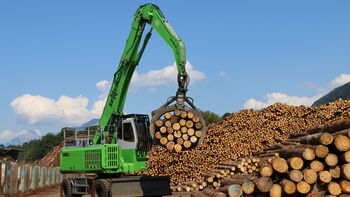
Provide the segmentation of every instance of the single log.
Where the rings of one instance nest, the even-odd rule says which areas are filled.
[[[167,129],[167,127],[163,126],[161,127],[160,128],[160,132],[162,133],[166,133]]]
[[[156,132],[155,134],[155,138],[159,140],[162,136],[160,132]]]
[[[347,180],[350,180],[350,163],[348,163],[343,165],[342,164],[341,173],[343,178]]]
[[[273,173],[273,169],[270,164],[263,164],[265,165],[261,166],[259,172],[262,177],[270,177]]]
[[[174,137],[179,138],[181,138],[182,135],[180,131],[176,130],[175,132],[174,130]]]
[[[170,122],[173,124],[178,122],[179,121],[179,117],[174,115],[170,118]]]
[[[202,128],[202,124],[200,122],[196,122],[195,125],[196,130],[197,129],[201,129]]]
[[[187,131],[187,133],[189,136],[193,136],[195,134],[195,130],[193,128],[189,128]]]
[[[180,124],[178,123],[174,123],[172,126],[173,129],[175,130],[179,130],[180,128]]]
[[[298,170],[302,168],[304,164],[304,161],[299,157],[291,157],[293,158],[289,158],[287,161],[287,162],[292,169]]]
[[[182,119],[183,117],[183,119],[187,118],[187,112],[186,111],[182,111],[180,115]]]
[[[190,148],[192,144],[189,140],[185,140],[183,144],[184,147],[186,148]]]
[[[191,144],[192,143],[196,143],[198,139],[197,138],[196,136],[191,136],[190,139]]]
[[[269,192],[269,196],[272,197],[282,197],[282,187],[278,184],[273,184]]]
[[[186,126],[186,120],[184,119],[180,119],[180,120],[179,122],[180,126],[184,127],[182,126]]]
[[[244,194],[243,193],[242,189],[240,185],[231,185],[229,186],[228,187],[227,192],[230,197],[240,197]]]
[[[281,185],[283,190],[286,194],[294,194],[296,191],[296,184],[293,182],[289,180],[284,179],[284,180],[281,181]]]
[[[195,136],[199,138],[202,137],[202,131],[198,130],[195,132]]]
[[[332,178],[337,178],[335,179],[340,178],[341,174],[341,170],[339,166],[334,166],[336,167],[331,167],[329,170],[331,174]]]
[[[323,133],[320,138],[320,142],[324,145],[330,145],[333,141],[333,136],[331,134],[327,133]]]
[[[170,134],[169,133],[167,137],[168,141],[173,141],[174,139],[174,135]]]
[[[167,143],[166,146],[167,150],[172,151],[174,150],[175,143],[171,141]]]
[[[336,154],[330,153],[328,154],[327,155],[325,159],[326,164],[329,166],[336,166],[338,163],[338,158]]]
[[[304,179],[307,183],[312,184],[316,182],[317,180],[317,174],[314,170],[310,169],[304,169],[303,171],[303,175]]]
[[[164,115],[164,116],[166,119],[170,119],[172,115],[170,112],[166,112]]]
[[[317,160],[313,160],[310,164],[310,168],[316,172],[320,172],[324,170],[324,164],[321,162]]]
[[[350,148],[350,141],[349,137],[348,137],[344,135],[338,135],[334,137],[334,144],[336,148],[340,151],[348,151]]]
[[[243,193],[248,194],[252,194],[254,192],[255,188],[255,186],[253,182],[251,181],[247,181],[245,182],[244,182],[241,186]]]
[[[333,195],[337,195],[341,194],[342,191],[340,186],[339,184],[335,182],[332,182],[328,184],[327,187],[328,192]]]
[[[182,137],[184,140],[185,141],[189,139],[189,138],[188,134],[183,134]]]
[[[329,152],[329,150],[327,146],[322,145],[318,145],[317,147],[316,145],[315,153],[317,157],[321,158],[325,158]]]
[[[176,152],[180,152],[182,149],[182,145],[178,144],[175,144],[174,148]]]
[[[288,166],[286,160],[282,158],[276,158],[272,160],[272,166],[274,170],[280,173],[283,173],[287,171],[288,170]]]
[[[260,192],[268,192],[272,186],[273,184],[272,179],[268,177],[262,177],[260,178],[254,179],[253,181]]]
[[[192,119],[194,121],[192,122],[196,122],[195,123],[200,121],[200,118],[199,117],[195,115]]]
[[[242,189],[240,185],[229,185],[219,188],[217,188],[216,191],[221,192],[228,196],[239,197],[243,195],[243,193]]]
[[[167,128],[167,133],[172,134],[174,131],[172,127],[168,127],[170,128]]]
[[[342,157],[343,161],[348,162],[349,164],[350,160],[350,150],[348,151],[347,151],[344,153],[343,153]]]
[[[165,145],[167,144],[168,140],[166,137],[161,137],[160,142],[160,144]]]
[[[173,126],[172,125],[172,124],[170,120],[166,120],[168,121],[165,121],[164,125],[166,125],[164,126],[168,128]]]
[[[186,122],[186,126],[189,128],[192,128],[194,124],[193,121],[189,120]]]
[[[190,120],[191,119],[194,117],[194,114],[191,112],[188,112],[187,116]]]
[[[303,177],[303,173],[301,171],[297,170],[293,170],[289,172],[289,175],[290,179],[294,181],[294,182],[298,182],[302,181]]]
[[[210,176],[211,177],[207,177],[207,179],[206,179],[208,183],[210,183],[214,182],[214,177]]]
[[[308,135],[300,137],[300,138],[293,139],[289,139],[286,141],[298,142],[302,144],[309,144],[316,145],[321,144],[328,145],[332,143],[333,142],[329,140],[333,140],[333,136],[328,133],[317,133],[309,135]]]
[[[315,151],[312,149],[308,147],[307,148],[306,147],[302,153],[304,159],[310,161],[314,159],[315,159]]]
[[[343,193],[350,194],[350,181],[346,180],[343,180],[339,182],[339,184]]]
[[[180,132],[184,134],[188,132],[188,128],[186,126],[182,126],[180,130],[182,131]]]
[[[156,120],[155,123],[156,127],[161,127],[163,125],[163,121],[161,120]]]
[[[180,116],[181,115],[181,111],[177,109],[174,111],[174,115],[176,116]]]
[[[319,175],[319,180],[324,183],[328,183],[331,182],[332,178],[332,176],[330,172],[328,171],[321,171],[320,173],[319,171],[318,177]]]
[[[296,186],[297,187],[297,191],[302,194],[304,194],[308,193],[311,189],[310,183],[309,185],[307,182],[303,181],[299,182],[298,182]]]

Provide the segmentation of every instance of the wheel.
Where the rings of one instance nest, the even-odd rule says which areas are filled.
[[[72,187],[71,182],[69,179],[64,179],[61,184],[60,195],[62,197],[73,197],[72,191]]]
[[[73,194],[73,191],[71,181],[70,179],[64,179],[61,184],[60,195],[62,197],[80,197],[83,195]]]
[[[91,191],[92,197],[111,197],[110,186],[110,182],[106,179],[99,179],[95,181],[94,180]]]

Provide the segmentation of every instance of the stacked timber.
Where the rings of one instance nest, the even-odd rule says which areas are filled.
[[[259,152],[280,146],[282,142],[289,138],[290,135],[298,135],[314,125],[319,125],[332,122],[343,119],[350,118],[350,101],[340,100],[329,104],[313,108],[302,106],[292,106],[278,103],[270,106],[259,111],[249,110],[242,110],[226,118],[222,121],[208,126],[207,133],[202,143],[190,150],[184,150],[178,153],[174,151],[170,152],[164,146],[156,146],[149,152],[147,166],[147,170],[141,173],[154,176],[170,176],[172,184],[175,186],[181,183],[192,181],[197,181],[201,179],[201,175],[216,170],[216,166],[225,161],[233,161],[239,158],[249,158]],[[275,153],[271,152],[266,152],[262,157],[273,157]],[[287,142],[292,145],[296,142]]]
[[[206,194],[204,190],[210,190],[223,193],[227,196],[239,196],[246,195],[257,196],[261,195],[265,196],[278,197],[291,195],[296,196],[311,196],[315,197],[324,196],[350,196],[350,119],[334,121],[332,124],[327,124],[313,127],[304,132],[293,135],[288,139],[276,145],[256,154],[253,158],[248,160],[256,162],[257,170],[252,172],[237,170],[239,165],[242,169],[242,164],[246,165],[247,157],[233,161],[221,162],[215,169],[209,173],[203,174],[201,181],[206,183],[206,187],[199,188],[194,185],[189,185],[188,191],[196,191],[197,196],[203,190],[202,194]],[[236,193],[230,194],[233,186]]]
[[[159,142],[159,144],[165,147],[168,151],[172,151],[179,152],[183,150],[189,149],[192,147],[196,146],[199,140],[203,136],[202,129],[203,124],[200,120],[199,116],[195,115],[193,112],[183,111],[176,109],[177,110],[167,112],[162,115],[159,119],[154,122],[155,130],[154,139]]]

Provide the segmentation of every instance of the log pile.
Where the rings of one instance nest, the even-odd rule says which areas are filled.
[[[154,139],[161,145],[165,147],[168,151],[172,151],[179,152],[183,150],[189,149],[192,147],[196,146],[199,140],[203,136],[202,129],[202,124],[203,124],[198,116],[191,112],[184,111],[176,110],[169,112],[164,113],[159,119],[154,122],[156,130],[155,129]]]
[[[42,158],[36,161],[35,163],[39,165],[46,166],[59,166],[60,164],[60,152],[64,145],[63,146],[63,142],[61,142],[58,146],[54,146],[50,152],[48,153]]]
[[[324,196],[350,196],[350,119],[336,121],[333,123],[310,128],[307,131],[293,135],[288,139],[267,149],[257,154],[252,158],[242,158],[235,161],[229,161],[221,162],[216,168],[209,173],[203,174],[200,180],[195,184],[191,185],[172,187],[173,191],[193,191],[195,196],[203,195],[210,196],[220,196],[221,192],[225,196],[257,196],[261,195],[265,196],[278,197],[289,195],[317,197]],[[245,166],[256,166],[257,170],[251,171],[245,170]]]
[[[160,146],[156,146],[149,152],[147,168],[142,174],[157,176],[170,176],[172,184],[175,185],[192,181],[196,182],[201,180],[201,175],[216,169],[216,166],[225,161],[233,161],[239,158],[251,156],[274,146],[282,146],[278,143],[284,142],[290,135],[301,133],[312,126],[323,124],[346,118],[350,118],[350,101],[340,100],[329,104],[313,108],[309,107],[301,106],[296,107],[278,103],[265,108],[260,111],[248,110],[242,110],[226,118],[222,121],[208,126],[207,133],[202,143],[194,149],[182,151],[178,153],[174,151],[170,152],[164,147]],[[268,157],[275,156],[273,152],[266,152],[264,157]],[[292,144],[296,142],[289,141],[288,143]]]

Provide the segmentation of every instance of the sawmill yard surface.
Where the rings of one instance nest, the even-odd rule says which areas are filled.
[[[161,146],[155,146],[149,153],[147,170],[135,174],[142,174],[156,176],[171,176],[172,189],[179,191],[186,190],[196,193],[198,196],[203,195],[215,196],[217,191],[228,195],[228,185],[220,190],[225,185],[222,178],[231,179],[233,175],[240,174],[247,175],[237,168],[237,161],[241,162],[242,158],[248,159],[252,160],[253,156],[272,148],[277,144],[281,144],[291,137],[323,124],[330,124],[336,121],[344,120],[350,118],[350,101],[344,100],[337,101],[316,107],[294,106],[278,103],[270,106],[259,111],[249,110],[241,110],[226,118],[222,121],[208,126],[207,133],[202,143],[192,150],[184,150],[178,153],[174,151],[170,151]],[[59,165],[59,151],[63,146],[57,146],[48,154],[38,162],[45,165]],[[287,184],[274,173],[275,177],[267,177],[271,180],[265,180],[265,183],[273,183],[282,186]],[[255,177],[262,178],[259,174],[259,161],[255,161],[257,167],[249,170]],[[266,162],[271,164],[273,158],[279,155],[277,150],[275,153],[265,152],[271,159]],[[232,161],[232,166],[236,166],[235,172],[222,166],[225,161],[227,165]],[[301,169],[308,169],[310,161],[307,161]],[[209,177],[213,177],[213,182],[207,182]],[[282,172],[284,178],[288,176],[287,172]],[[311,188],[316,183],[312,181],[309,184]],[[333,178],[333,181],[340,181],[340,178]],[[198,187],[204,182],[206,182],[206,186]],[[253,178],[248,181],[252,181],[259,182]],[[324,169],[329,171],[329,167],[325,166]],[[336,191],[339,186],[334,186]],[[272,188],[278,189],[278,185]],[[204,190],[200,193],[196,190]],[[323,162],[324,158],[318,159]],[[221,175],[216,177],[216,173]],[[216,181],[216,185],[211,185]],[[339,154],[344,152],[335,152]],[[223,169],[227,170],[222,173]],[[294,181],[295,184],[299,183]],[[330,183],[320,185],[326,185]]]

